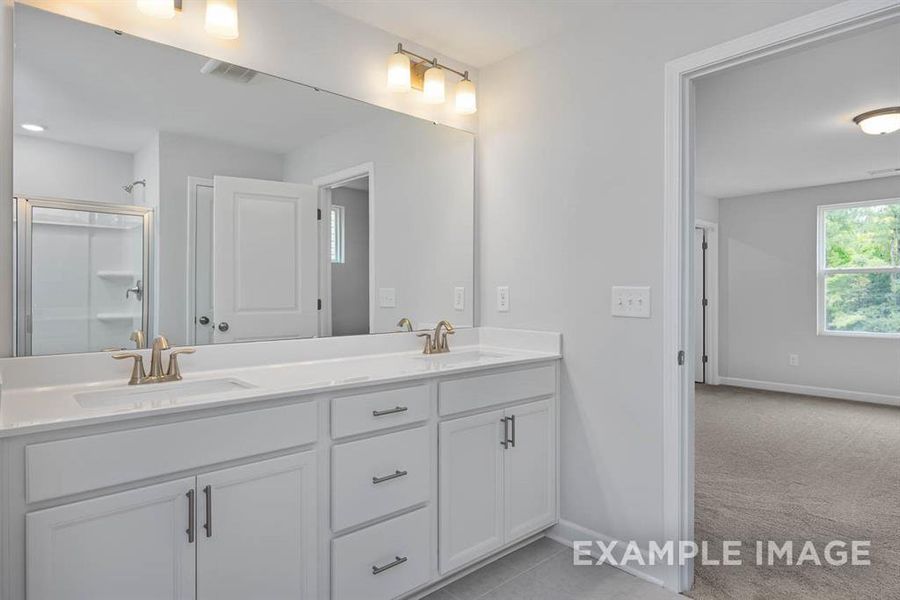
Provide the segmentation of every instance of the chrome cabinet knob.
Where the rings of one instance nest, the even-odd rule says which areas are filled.
[[[203,325],[207,325],[210,323],[210,319],[206,316],[200,316],[198,320],[199,324]]]
[[[223,333],[228,331],[229,329],[229,324],[226,322],[222,322],[218,324],[218,330]]]

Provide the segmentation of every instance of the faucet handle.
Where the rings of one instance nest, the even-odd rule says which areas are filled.
[[[170,351],[169,355],[169,361],[166,376],[173,379],[178,380],[182,379],[179,366],[177,359],[177,355],[182,354],[191,354],[197,351],[193,348],[181,348]]]
[[[423,354],[432,354],[434,350],[434,345],[433,341],[432,334],[427,332],[419,333],[418,332],[417,337],[422,337],[426,338],[424,347]]]
[[[146,378],[146,374],[143,362],[143,357],[140,353],[134,352],[126,352],[128,353],[113,354],[112,358],[119,360],[122,360],[130,358],[134,360],[131,376],[129,381],[129,385],[136,385]]]

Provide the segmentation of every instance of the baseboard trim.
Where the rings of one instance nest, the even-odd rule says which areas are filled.
[[[546,536],[559,543],[571,547],[574,541],[601,541],[607,546],[616,540],[624,551],[625,543],[609,536],[594,531],[567,520],[560,519],[559,523],[546,532]],[[666,587],[663,580],[638,566],[624,565],[610,565],[645,581],[662,587]],[[600,554],[595,544],[591,555],[594,559],[600,559]],[[649,562],[649,554],[645,548],[640,549],[645,562]],[[617,558],[620,554],[614,552]]]
[[[856,401],[895,406],[900,406],[900,396],[863,392],[859,392],[848,390],[764,381],[730,377],[719,377],[719,384],[724,385],[771,391]]]

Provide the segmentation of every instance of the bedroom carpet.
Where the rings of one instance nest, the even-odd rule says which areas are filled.
[[[900,600],[900,408],[731,387],[698,385],[696,395],[696,474],[695,539],[709,541],[713,558],[721,556],[722,540],[742,540],[743,566],[696,566],[695,587],[688,595],[697,600]],[[755,541],[772,539],[780,542],[794,540],[796,558],[803,540],[813,540],[824,562],[823,544],[831,540],[871,540],[871,566],[755,566]]]

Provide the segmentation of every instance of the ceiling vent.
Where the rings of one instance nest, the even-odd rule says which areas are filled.
[[[868,174],[873,177],[879,177],[896,175],[900,175],[900,167],[895,167],[893,168],[888,168],[868,171]]]
[[[217,76],[232,81],[240,83],[248,83],[256,76],[257,72],[251,69],[244,67],[213,59],[209,59],[200,70],[202,74]]]

